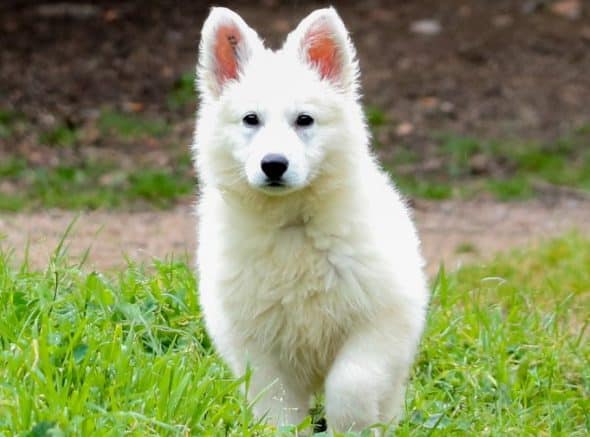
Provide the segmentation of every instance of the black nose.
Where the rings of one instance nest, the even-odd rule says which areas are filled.
[[[263,157],[261,162],[261,166],[262,170],[271,181],[279,181],[284,173],[286,172],[289,163],[287,159],[284,155],[278,154],[268,154]]]

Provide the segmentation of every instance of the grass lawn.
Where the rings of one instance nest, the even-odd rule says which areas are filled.
[[[45,208],[79,209],[118,208],[131,209],[144,207],[161,208],[169,208],[178,203],[179,199],[189,199],[196,191],[196,181],[193,175],[190,157],[188,154],[181,156],[175,168],[164,168],[149,167],[121,170],[112,162],[90,162],[72,165],[66,164],[53,167],[29,167],[23,159],[8,160],[0,163],[0,179],[13,188],[6,193],[0,192],[0,211],[18,211]]]
[[[413,149],[402,144],[396,146],[392,157],[384,161],[384,165],[403,192],[415,197],[433,199],[464,198],[468,199],[487,194],[498,200],[522,200],[547,192],[572,191],[578,193],[590,194],[590,125],[583,125],[562,138],[546,142],[518,140],[482,140],[454,135],[434,135],[433,140],[436,147],[425,155],[417,155]]]
[[[63,249],[58,248],[46,271],[30,271],[26,265],[12,266],[9,254],[0,255],[0,435],[60,436],[65,435],[292,435],[295,430],[276,430],[252,417],[251,408],[240,393],[240,386],[247,386],[248,376],[234,379],[216,356],[204,331],[197,301],[197,283],[189,266],[179,260],[158,261],[148,268],[132,264],[116,275],[82,272],[78,265],[69,265]],[[578,235],[570,235],[534,249],[501,255],[484,265],[463,267],[460,271],[440,275],[435,284],[428,325],[407,394],[406,415],[395,435],[490,435],[523,435],[586,436],[590,431],[590,345],[587,330],[590,302],[590,240]]]
[[[9,151],[0,162],[0,211],[17,211],[47,208],[75,209],[168,207],[194,196],[196,184],[189,152],[190,133],[178,131],[178,120],[106,108],[99,109],[97,118],[83,127],[62,122],[44,130],[33,124],[20,113],[0,108],[0,151]],[[403,138],[386,136],[382,145],[379,138],[394,128],[396,123],[377,107],[367,105],[366,110],[367,120],[374,137],[373,146],[384,166],[403,193],[415,198],[436,199],[490,197],[500,200],[521,200],[548,193],[563,192],[590,195],[590,123],[582,124],[564,136],[550,141],[528,141],[524,139],[482,139],[445,133],[429,134],[428,146],[416,148],[413,144],[405,144]],[[194,91],[194,74],[188,73],[179,77],[167,96],[167,104],[172,112],[195,104],[198,98]],[[24,139],[32,142],[27,150],[42,149],[47,156],[39,162],[31,160],[27,153],[9,152]],[[126,151],[133,159],[124,165],[111,152]],[[153,153],[166,161],[148,159]],[[41,130],[36,137],[29,133]],[[192,120],[192,114],[185,119]]]

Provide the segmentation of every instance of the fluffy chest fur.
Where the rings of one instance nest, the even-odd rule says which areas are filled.
[[[378,292],[389,279],[379,271],[388,271],[383,260],[375,250],[371,234],[362,223],[353,223],[347,220],[313,219],[296,221],[278,226],[269,226],[267,221],[242,215],[236,221],[236,216],[216,213],[216,223],[203,219],[201,247],[206,249],[200,254],[201,278],[215,278],[215,283],[207,283],[203,290],[204,306],[217,307],[217,312],[205,307],[206,313],[226,319],[226,332],[245,344],[253,343],[265,351],[279,356],[284,365],[301,373],[300,378],[309,383],[322,377],[342,343],[358,320],[370,317],[382,305],[387,302]]]

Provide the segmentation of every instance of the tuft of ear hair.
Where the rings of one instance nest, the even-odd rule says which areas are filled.
[[[255,31],[249,27],[239,15],[229,9],[221,7],[213,7],[205,22],[201,34],[201,42],[199,52],[199,60],[197,70],[199,92],[204,96],[218,98],[228,81],[238,80],[240,74],[255,51],[263,49],[263,44]]]
[[[344,91],[357,92],[358,64],[355,50],[344,24],[333,7],[316,10],[302,20],[295,30],[289,34],[284,45],[284,50],[294,51],[301,61],[307,64],[318,73],[320,78],[329,81]]]

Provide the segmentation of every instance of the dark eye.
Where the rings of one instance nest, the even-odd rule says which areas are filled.
[[[296,120],[296,125],[300,127],[306,127],[312,125],[314,121],[314,119],[310,116],[306,114],[299,114]]]
[[[251,126],[256,126],[260,124],[260,121],[256,113],[249,113],[243,117],[243,121],[246,125]]]

